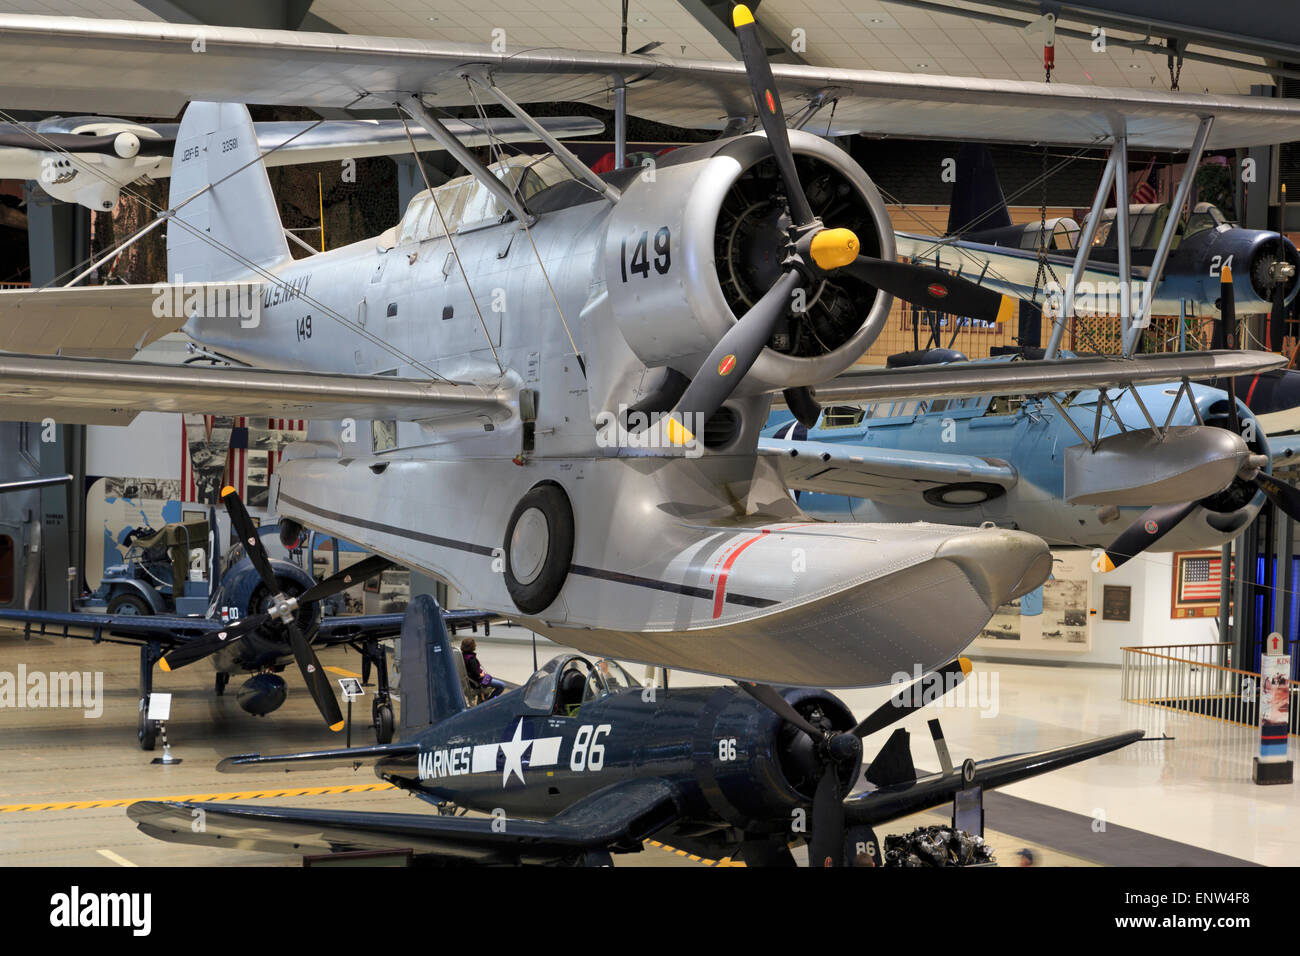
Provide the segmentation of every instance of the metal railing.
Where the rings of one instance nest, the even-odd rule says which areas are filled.
[[[1231,643],[1210,643],[1144,647],[1122,647],[1121,697],[1124,701],[1173,709],[1245,726],[1258,726],[1260,674],[1231,667]],[[1291,715],[1297,714],[1300,703],[1300,682],[1289,681],[1292,698]],[[1295,719],[1293,715],[1291,733],[1296,736]]]

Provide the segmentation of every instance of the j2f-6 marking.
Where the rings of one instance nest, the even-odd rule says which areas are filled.
[[[522,720],[510,741],[421,751],[418,756],[418,776],[420,780],[435,779],[481,773],[498,772],[498,756],[503,751],[505,756],[502,785],[506,785],[513,774],[523,780],[524,761],[526,756],[528,769],[537,769],[559,765],[563,737],[556,736],[528,739],[523,737]],[[612,730],[612,724],[588,725],[579,726],[569,756],[569,770],[576,772],[598,772],[604,768],[605,750],[604,740]]]
[[[306,291],[312,274],[308,273],[285,283],[277,282],[263,291],[262,304],[263,309],[300,298]]]
[[[623,238],[620,247],[620,256],[621,278],[624,283],[629,282],[629,272],[646,279],[650,274],[651,262],[648,251],[649,235],[648,230],[642,232],[632,247],[630,261],[628,251],[628,238]],[[667,274],[671,266],[671,231],[666,225],[658,229],[654,236],[653,245],[655,256],[653,260],[654,269],[659,275]]]

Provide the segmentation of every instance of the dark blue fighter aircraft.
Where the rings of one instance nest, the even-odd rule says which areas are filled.
[[[220,560],[215,534],[209,540],[210,580],[219,582],[204,616],[72,613],[0,608],[0,620],[25,623],[29,637],[34,624],[45,634],[54,628],[64,636],[140,647],[140,687],[138,737],[143,750],[154,750],[160,722],[146,718],[155,664],[166,672],[207,658],[216,667],[215,692],[222,696],[232,673],[250,673],[236,697],[242,710],[263,717],[281,707],[287,696],[287,684],[280,674],[290,662],[297,662],[306,685],[332,732],[345,726],[333,689],[312,648],[346,645],[362,654],[364,681],[374,666],[378,684],[371,711],[377,739],[385,744],[393,739],[394,720],[385,649],[379,642],[401,632],[401,613],[328,617],[321,614],[322,601],[396,565],[373,555],[316,583],[308,572],[289,561],[271,560],[248,513],[234,488],[226,487],[222,499],[241,543],[230,553],[224,574],[218,571]],[[486,625],[496,616],[468,610],[446,612],[450,627]],[[208,527],[217,528],[214,515]]]
[[[994,788],[1116,750],[1143,737],[1133,731],[1034,754],[1019,754],[953,767],[933,721],[943,771],[918,776],[912,762],[907,730],[897,729],[865,769],[866,790],[855,790],[863,771],[862,741],[952,689],[970,669],[969,661],[957,660],[909,685],[861,722],[829,691],[750,685],[677,689],[641,688],[616,663],[563,653],[544,665],[519,689],[467,710],[442,613],[431,597],[414,598],[403,621],[402,739],[387,745],[271,756],[248,754],[222,760],[220,771],[308,770],[373,765],[376,775],[432,804],[438,812],[412,814],[160,801],[136,802],[127,811],[143,833],[166,841],[297,854],[340,851],[411,850],[420,861],[439,863],[602,865],[615,853],[635,852],[651,837],[705,857],[741,859],[748,865],[792,865],[790,846],[806,842],[814,865],[843,865],[864,852],[880,859],[873,826],[944,803],[966,788]]]

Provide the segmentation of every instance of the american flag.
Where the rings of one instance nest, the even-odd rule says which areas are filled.
[[[1221,579],[1221,556],[1185,557],[1181,563],[1179,597],[1180,603],[1217,601],[1220,597]]]
[[[1133,202],[1139,204],[1148,204],[1157,202],[1159,198],[1159,190],[1158,175],[1155,169],[1155,160],[1153,156],[1141,180],[1132,193]]]

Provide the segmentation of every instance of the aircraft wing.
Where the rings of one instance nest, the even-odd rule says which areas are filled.
[[[335,420],[349,417],[359,419],[394,419],[435,424],[453,420],[505,421],[511,416],[515,398],[508,390],[486,386],[397,377],[349,375],[259,368],[185,366],[114,360],[0,354],[0,421],[40,421],[49,416],[68,424],[128,424],[141,410]]]
[[[113,615],[77,612],[59,612],[17,609],[0,609],[0,622],[17,622],[26,625],[26,630],[48,635],[52,634],[97,642],[138,645],[156,641],[164,648],[170,648],[221,629],[224,625],[219,621],[203,618],[166,615]]]
[[[1093,758],[1127,746],[1143,738],[1144,730],[1131,731],[1040,752],[1007,756],[976,762],[973,780],[965,781],[961,767],[949,773],[938,773],[851,796],[844,801],[846,823],[851,826],[862,825],[873,826],[951,802],[956,793],[971,786],[977,786],[990,790]]]
[[[762,438],[757,453],[774,461],[786,485],[796,490],[874,499],[921,493],[930,488],[955,482],[978,481],[1010,488],[1017,481],[1016,469],[1004,461],[969,455],[909,451],[836,443]]]
[[[885,369],[857,367],[813,389],[817,400],[823,404],[987,395],[1031,395],[1159,382],[1175,382],[1185,377],[1196,381],[1211,378],[1217,374],[1250,375],[1286,364],[1287,357],[1268,352],[1220,350],[1197,352],[1143,354],[1128,358],[1105,356],[998,363],[953,363]]]
[[[1293,466],[1300,463],[1300,434],[1291,433],[1278,435],[1271,434],[1267,435],[1268,448],[1274,467]]]
[[[21,623],[38,633],[109,643],[140,644],[157,641],[166,649],[219,630],[225,626],[219,620],[171,615],[113,615],[79,612],[58,612],[17,609],[0,609],[0,621]],[[321,622],[316,641],[325,646],[343,644],[362,638],[395,638],[401,631],[402,614],[325,616]],[[443,611],[449,629],[500,620],[500,615],[476,610]]]
[[[56,151],[66,151],[85,157],[116,157],[114,131],[151,130],[158,138],[141,137],[141,154],[149,157],[148,175],[154,179],[170,176],[177,124],[140,124],[107,118],[81,117],[74,121],[45,121],[39,124],[0,123],[0,178],[41,179],[44,159]],[[267,167],[410,154],[410,143],[400,120],[372,120],[280,121],[253,123]],[[515,118],[498,118],[488,120],[449,120],[446,126],[468,146],[485,146],[492,142],[536,142],[538,136]],[[538,117],[537,122],[558,139],[601,135],[605,125],[600,119],[580,116]],[[410,134],[419,152],[440,151],[444,147],[417,125],[410,125]]]
[[[957,272],[1005,295],[1027,300],[1034,294],[1038,268],[1037,252],[958,239],[943,238],[895,231],[896,250],[899,256],[918,259],[926,264]],[[1091,261],[1080,277],[1080,282],[1100,283],[1118,281],[1117,265]],[[1046,260],[1055,267],[1057,283],[1064,289],[1073,267],[1073,258],[1049,253]],[[1144,279],[1149,270],[1145,267],[1134,265],[1131,271],[1133,279]],[[1040,303],[1044,295],[1043,283],[1038,283],[1037,294]]]
[[[301,809],[251,804],[142,801],[129,805],[127,814],[145,834],[164,841],[301,855],[314,852],[409,849],[447,859],[488,863],[553,863],[571,858],[585,850],[637,849],[642,841],[677,819],[676,792],[670,784],[655,777],[622,781],[598,791],[545,822],[510,818],[502,828],[493,817]],[[206,825],[196,834],[191,824],[200,810]]]
[[[732,117],[753,117],[752,91],[742,63],[559,49],[489,48],[436,41],[180,24],[10,14],[0,16],[0,59],[10,67],[0,77],[0,98],[10,109],[87,110],[171,117],[190,99],[329,107],[389,108],[399,93],[428,93],[440,107],[469,106],[475,101],[463,77],[467,71],[490,72],[503,91],[519,102],[588,102],[606,106],[617,83],[627,83],[629,110],[653,121],[692,128],[723,129]],[[1300,104],[1285,99],[1204,94],[829,68],[809,65],[774,65],[771,71],[791,109],[816,96],[835,102],[832,132],[924,138],[1092,145],[1113,140],[1116,116],[1124,116],[1132,149],[1171,151],[1187,149],[1203,116],[1215,117],[1206,148],[1217,149],[1300,140]]]
[[[319,627],[317,641],[326,645],[347,643],[360,637],[383,639],[399,635],[405,615],[401,613],[367,615],[334,615],[323,617]],[[503,619],[499,614],[477,610],[442,610],[443,621],[451,634],[459,628],[480,624],[489,624]]]

